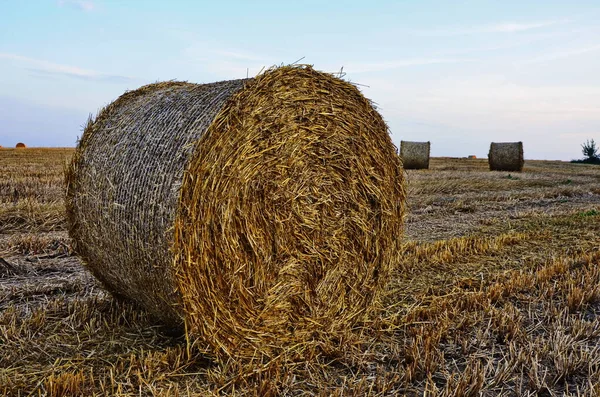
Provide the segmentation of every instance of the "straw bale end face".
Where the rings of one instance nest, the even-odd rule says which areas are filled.
[[[71,234],[87,264],[109,289],[141,304],[168,323],[185,323],[189,333],[211,346],[215,354],[240,357],[277,354],[278,349],[304,345],[317,337],[345,331],[363,317],[375,301],[399,255],[405,196],[402,167],[383,120],[355,86],[305,66],[276,68],[247,81],[217,83],[210,89],[195,85],[152,87],[116,102],[87,127],[68,176],[68,214]],[[139,175],[128,175],[139,166]],[[95,193],[104,189],[100,200]],[[169,152],[161,157],[159,149]]]
[[[521,172],[524,164],[523,142],[505,142],[501,143],[491,142],[488,158],[489,166],[491,171],[504,171]]]
[[[429,169],[430,149],[430,141],[424,142],[401,141],[400,155],[404,169]]]

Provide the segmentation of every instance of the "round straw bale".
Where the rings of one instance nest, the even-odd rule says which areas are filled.
[[[93,274],[115,295],[135,301],[169,326],[185,326],[190,334],[212,347],[215,354],[252,357],[256,352],[269,355],[277,350],[345,330],[360,320],[374,303],[399,254],[405,195],[402,167],[383,119],[355,86],[307,66],[273,68],[253,79],[226,81],[202,85],[180,82],[155,83],[124,94],[88,123],[67,174],[67,213],[69,229],[76,250]]]
[[[24,143],[20,142],[16,144],[16,148],[26,148],[26,145]]]
[[[475,155],[470,155],[469,154],[468,159],[477,159],[477,156]]]
[[[423,142],[401,141],[400,157],[401,157],[404,169],[429,169],[430,149],[430,142]]]
[[[491,171],[513,171],[518,172],[522,171],[524,163],[524,155],[522,142],[510,142],[498,143],[492,142],[488,156],[489,167]]]

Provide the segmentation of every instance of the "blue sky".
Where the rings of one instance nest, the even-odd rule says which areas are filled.
[[[248,1],[174,1],[42,0],[20,1],[0,0],[0,145],[13,146],[20,140],[32,146],[73,146],[87,117],[129,89],[160,80],[186,80],[200,83],[255,75],[265,66],[291,63],[301,58],[319,70],[335,72],[343,68],[347,79],[358,84],[365,95],[374,101],[388,123],[395,143],[405,140],[430,140],[433,156],[486,156],[490,141],[523,140],[526,159],[566,159],[581,158],[580,144],[588,139],[600,140],[600,1],[446,1]]]

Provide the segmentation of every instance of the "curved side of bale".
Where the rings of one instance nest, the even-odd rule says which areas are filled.
[[[20,142],[16,144],[16,148],[26,148],[26,145],[24,143]]]
[[[430,149],[430,142],[423,142],[401,141],[400,155],[404,169],[429,169]]]
[[[194,144],[203,134],[229,97],[243,87],[243,81],[238,80],[202,85],[180,82],[167,82],[148,85],[124,94],[100,112],[95,120],[89,120],[67,175],[67,217],[74,247],[89,269],[113,294],[133,300],[170,326],[178,326],[183,322],[179,295],[176,291],[170,248],[173,240],[172,233],[182,176],[194,149]]]
[[[524,164],[524,154],[522,142],[509,142],[499,143],[491,142],[488,158],[489,166],[491,171],[506,171],[521,172]]]

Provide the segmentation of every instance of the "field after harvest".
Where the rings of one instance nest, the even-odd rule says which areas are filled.
[[[340,395],[517,396],[600,395],[600,167],[547,161],[526,161],[523,173],[489,172],[486,160],[432,158],[430,171],[407,171],[408,209],[403,257],[389,281],[380,313],[372,313],[336,343],[315,343],[303,361],[277,357],[264,364],[233,361],[217,362],[199,346],[189,348],[185,337],[167,332],[130,303],[114,301],[82,266],[72,251],[66,229],[63,199],[63,173],[73,149],[0,149],[0,384],[0,394],[68,396],[111,395]]]

